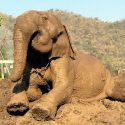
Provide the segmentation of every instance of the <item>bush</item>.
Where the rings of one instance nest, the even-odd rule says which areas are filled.
[[[3,16],[0,16],[0,27],[2,24],[4,19]]]

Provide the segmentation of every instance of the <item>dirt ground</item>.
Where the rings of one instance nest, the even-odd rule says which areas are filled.
[[[0,82],[0,125],[125,125],[125,103],[116,101],[112,101],[108,99],[106,99],[90,103],[86,103],[79,99],[75,98],[71,101],[73,102],[64,105],[59,108],[56,116],[55,119],[47,121],[35,121],[32,117],[30,111],[29,111],[23,116],[10,116],[6,111],[6,105],[11,95],[11,90],[12,84],[7,81],[3,82]]]

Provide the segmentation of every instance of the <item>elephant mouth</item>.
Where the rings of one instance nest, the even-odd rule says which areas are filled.
[[[52,49],[52,39],[48,41],[46,42],[48,43],[43,43],[33,40],[32,41],[31,45],[33,49],[34,49],[42,53],[47,53],[51,51]]]
[[[41,46],[48,46],[51,41],[51,39],[49,40],[40,42],[42,41],[38,40],[40,41],[33,41],[31,42]]]
[[[53,44],[52,40],[53,41],[49,34],[47,33],[49,32],[44,33],[41,31],[36,31],[32,36],[30,42],[31,46],[36,50],[40,52],[45,53],[51,51],[52,47],[52,42]]]
[[[47,46],[49,43],[49,41],[42,42],[37,40],[32,40],[32,44],[33,48],[35,46]]]

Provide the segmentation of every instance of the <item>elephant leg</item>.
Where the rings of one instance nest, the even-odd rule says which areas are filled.
[[[47,94],[43,96],[42,97],[38,103],[33,106],[31,110],[32,110],[32,116],[37,120],[42,120],[48,118],[53,118],[55,116],[57,109],[58,106],[68,101],[69,97],[70,97],[73,90],[74,71],[72,67],[74,66],[70,64],[69,65],[69,60],[66,58],[60,58],[62,59],[58,59],[58,61],[54,61],[51,66],[53,77],[53,82],[52,80],[53,87],[51,91]]]
[[[31,110],[32,110],[32,114],[33,118],[39,121],[41,120],[45,120],[47,118],[53,119],[55,116],[57,109],[58,106],[67,102],[68,102],[68,100],[72,92],[72,90],[69,86],[69,88],[63,88],[62,90],[62,87],[57,87],[56,89],[56,87],[52,89],[51,92],[50,92],[46,95],[41,97],[41,98],[38,103],[33,106]],[[62,94],[61,92],[65,91],[64,90],[66,91]]]
[[[39,89],[38,85],[42,84],[43,81],[41,77],[40,78],[40,74],[39,76],[37,72],[32,72],[34,73],[31,73],[29,81],[29,86],[26,92],[28,97],[29,101],[32,101],[30,102],[37,100],[41,97],[42,93],[43,92]]]
[[[27,90],[26,87],[27,89],[26,85],[28,81],[26,80],[25,79],[27,78],[24,78],[24,80],[22,80],[20,84],[16,84],[13,89],[13,94],[10,100],[7,105],[7,111],[12,114],[20,113],[21,114],[28,110],[29,108],[29,101],[33,101],[37,100],[41,97],[42,93],[38,87],[38,85],[44,85],[45,83],[40,76],[37,76],[39,75],[35,72],[33,72],[29,77],[29,86]]]
[[[7,105],[7,109],[8,113],[18,115],[19,114],[20,115],[25,113],[29,108],[29,102],[27,97],[26,92],[23,86],[21,85],[23,84],[16,84],[18,85],[14,86],[13,90],[13,94],[10,100]]]

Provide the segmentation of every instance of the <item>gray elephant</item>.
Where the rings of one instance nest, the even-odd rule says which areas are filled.
[[[88,55],[81,52],[74,51],[71,45],[69,36],[67,32],[66,28],[55,15],[51,12],[29,11],[16,18],[16,23],[14,29],[14,67],[10,77],[8,78],[13,82],[17,82],[13,89],[13,95],[10,101],[7,106],[7,110],[11,113],[23,112],[30,108],[32,112],[32,116],[37,120],[40,120],[55,116],[57,109],[57,107],[69,101],[74,97],[82,98],[85,101],[92,101],[99,100],[104,98],[109,97],[123,101],[125,101],[125,80],[124,76],[118,76],[114,78],[101,62],[94,57]],[[30,106],[30,102],[34,101],[38,99],[38,102],[32,106]]]

